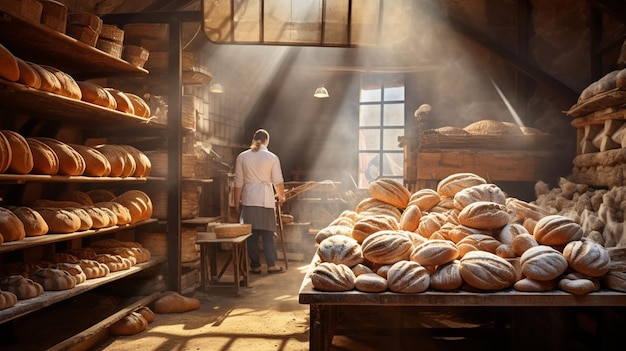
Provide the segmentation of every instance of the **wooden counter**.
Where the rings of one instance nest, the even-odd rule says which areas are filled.
[[[424,311],[435,312],[439,310],[448,315],[455,310],[473,313],[477,315],[491,314],[502,321],[491,326],[499,336],[508,335],[503,342],[508,342],[510,348],[521,350],[533,346],[538,337],[550,340],[545,349],[562,349],[566,315],[574,309],[578,311],[585,308],[610,307],[626,307],[626,293],[615,291],[601,291],[582,296],[578,296],[557,290],[542,293],[520,292],[512,289],[495,292],[470,292],[466,291],[440,292],[430,290],[420,294],[405,294],[389,292],[377,293],[365,293],[355,290],[344,292],[324,292],[313,289],[310,277],[314,264],[319,259],[315,257],[301,285],[299,292],[299,303],[310,305],[310,350],[329,350],[333,337],[343,331],[375,333],[385,336],[406,334],[415,335],[420,332],[414,329],[408,330],[405,325],[399,325],[400,320],[417,319],[420,312]],[[485,329],[471,328],[475,332]],[[622,310],[622,317],[626,316]],[[531,320],[536,321],[528,325]],[[535,324],[538,319],[541,323]]]

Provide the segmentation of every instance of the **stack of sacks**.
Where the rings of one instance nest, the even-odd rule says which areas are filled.
[[[418,293],[430,289],[444,291],[460,289],[472,291],[497,291],[511,288],[521,291],[547,291],[557,289],[580,295],[598,290],[611,265],[609,253],[603,245],[588,238],[581,225],[565,215],[552,214],[539,206],[506,195],[499,187],[472,173],[452,174],[438,183],[437,190],[423,189],[411,194],[402,184],[390,179],[379,179],[369,184],[370,197],[360,202],[354,211],[346,211],[315,235],[318,246],[316,261],[310,276],[313,287],[322,291],[345,291],[354,289],[366,292],[381,292]],[[626,285],[625,279],[618,284]]]

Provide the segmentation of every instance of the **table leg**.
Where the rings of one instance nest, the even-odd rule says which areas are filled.
[[[243,278],[243,285],[244,287],[248,287],[249,270],[249,258],[247,252],[247,240],[242,241],[241,249],[242,261],[243,265],[240,267]]]
[[[335,307],[328,305],[312,305],[310,307],[310,338],[309,345],[310,343],[309,351],[323,351],[330,350],[334,334],[334,327],[335,317],[334,319]]]
[[[241,245],[233,244],[232,247],[233,268],[234,278],[234,282],[237,296],[241,295],[240,294],[239,273],[239,266],[240,262],[239,253],[239,246]]]
[[[208,264],[208,256],[207,243],[202,243],[200,244],[201,266],[201,278],[201,291],[205,292],[206,290],[207,284]]]
[[[217,244],[215,243],[210,243],[208,249],[209,258],[210,266],[210,280],[212,283],[217,275]]]

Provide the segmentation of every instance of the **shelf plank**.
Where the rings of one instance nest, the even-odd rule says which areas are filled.
[[[81,176],[50,175],[40,175],[28,174],[24,175],[16,174],[0,174],[0,184],[8,183],[9,184],[21,184],[33,182],[45,183],[52,182],[83,183],[116,183],[121,182],[123,183],[146,182],[148,178],[144,177],[103,177]]]
[[[79,75],[82,79],[114,75],[122,75],[147,76],[148,70],[133,65],[126,61],[111,55],[39,23],[33,23],[0,10],[0,42],[12,52],[12,54],[25,60],[40,64],[46,64],[62,70],[71,75]]]
[[[150,223],[158,222],[156,218],[147,220],[131,224],[123,225],[118,225],[105,228],[94,229],[64,234],[48,234],[32,237],[27,237],[21,240],[6,242],[0,244],[0,254],[24,249],[37,246],[80,238],[105,234],[132,228]]]
[[[139,127],[146,128],[152,127],[156,130],[165,130],[167,126],[161,123],[156,123],[152,120],[114,110],[86,102],[39,90],[34,89],[25,85],[0,79],[0,106],[7,110],[23,114],[29,114],[38,118],[46,118],[58,122],[59,120],[90,129],[120,130],[126,128],[135,128]]]
[[[222,217],[218,216],[216,217],[197,217],[189,219],[185,219],[181,221],[182,224],[187,225],[207,225],[207,224],[220,221]]]
[[[4,310],[0,311],[0,323],[4,323],[36,311],[61,301],[65,300],[119,279],[126,277],[155,266],[166,261],[165,257],[160,256],[158,257],[153,257],[150,261],[135,265],[129,269],[112,273],[100,278],[89,279],[82,283],[71,289],[59,291],[46,291],[37,297],[25,300],[19,300],[17,304]]]

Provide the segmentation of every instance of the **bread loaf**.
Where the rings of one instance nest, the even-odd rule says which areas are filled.
[[[127,145],[118,145],[134,160],[135,166],[134,173],[130,174],[130,176],[139,177],[144,177],[148,176],[151,170],[151,162],[149,158],[141,151],[133,146]]]
[[[133,107],[134,113],[137,116],[145,118],[150,118],[151,114],[150,108],[146,102],[146,101],[137,95],[128,92],[124,94],[129,98],[129,99]]]
[[[80,228],[82,223],[80,219],[76,214],[61,208],[43,207],[38,207],[34,209],[40,214],[47,224],[49,229],[49,233],[70,233],[78,231]]]
[[[18,300],[23,300],[33,298],[38,296],[42,294],[44,290],[41,284],[37,283],[32,280],[21,275],[13,275],[1,278],[0,280],[0,290],[10,292],[14,294]]]
[[[598,280],[594,278],[586,276],[580,273],[576,272],[577,273],[570,273],[561,278],[558,283],[558,287],[562,290],[570,293],[576,295],[585,295],[591,292],[595,291],[600,290],[600,284]]]
[[[392,265],[387,272],[387,279],[389,290],[399,293],[418,293],[426,291],[430,285],[430,276],[427,270],[423,266],[416,262],[412,261],[399,261]]]
[[[0,291],[0,310],[1,310],[14,306],[17,302],[17,297],[14,293],[7,291]]]
[[[51,268],[43,268],[33,273],[30,278],[34,281],[38,283],[43,287],[45,291],[52,291],[65,290],[73,288],[76,286],[76,281],[74,277],[68,272],[64,270]]]
[[[521,272],[528,278],[535,280],[543,281],[555,279],[565,272],[568,267],[568,263],[561,253],[552,247],[544,245],[540,245],[538,246],[529,248],[524,252],[520,258]]]
[[[380,178],[369,183],[368,188],[372,197],[401,209],[405,209],[411,196],[410,191],[403,185],[396,180],[385,178]]]
[[[420,218],[420,222],[418,228],[416,232],[425,238],[431,238],[432,235],[441,228],[442,225],[447,222],[447,217],[445,214],[436,212],[430,212],[425,214]]]
[[[125,113],[129,114],[134,115],[135,111],[132,103],[128,97],[125,93],[119,90],[112,88],[105,88],[113,97],[116,101],[116,110]]]
[[[110,334],[117,336],[124,336],[133,335],[139,333],[143,331],[147,328],[148,323],[142,315],[136,312],[132,312],[114,323],[108,328]]]
[[[108,201],[112,201],[116,196],[114,193],[107,189],[95,189],[87,191],[87,193],[91,198],[93,204],[100,202]]]
[[[363,258],[361,245],[353,238],[341,235],[335,235],[325,239],[318,245],[317,254],[323,262],[331,262],[337,264],[344,264],[349,267],[350,267],[363,262]]]
[[[43,235],[47,233],[49,228],[47,224],[43,218],[38,212],[31,208],[23,206],[12,208],[13,213],[18,217],[23,224],[26,236],[38,236]]]
[[[468,204],[458,215],[458,219],[461,224],[466,226],[481,229],[498,229],[503,227],[509,222],[510,218],[505,206],[493,202],[479,201]]]
[[[153,311],[147,306],[142,306],[144,307],[139,308],[136,312],[143,316],[147,323],[150,323],[154,321],[155,317],[155,315]]]
[[[85,206],[81,208],[91,217],[92,224],[91,228],[96,229],[109,227],[113,225],[111,220],[109,216],[105,213],[103,209],[92,205],[93,206]]]
[[[86,166],[85,161],[81,155],[69,145],[61,141],[52,138],[42,137],[35,137],[33,138],[49,146],[57,156],[59,161],[59,168],[58,173],[63,175],[78,176],[83,174]]]
[[[429,211],[433,207],[439,203],[441,199],[439,194],[435,190],[427,188],[425,188],[417,191],[412,194],[409,200],[408,205],[415,205],[419,207],[422,212]]]
[[[502,229],[493,235],[495,238],[504,244],[511,246],[514,238],[521,234],[530,234],[528,230],[521,224],[517,223],[507,223]]]
[[[41,85],[41,78],[38,72],[29,64],[25,61],[19,58],[16,58],[18,65],[20,73],[19,79],[17,81],[21,83],[31,87],[35,89],[40,89]]]
[[[72,213],[77,216],[80,220],[80,226],[77,231],[82,231],[91,229],[93,225],[93,221],[91,217],[87,212],[87,211],[80,207],[68,207],[64,209]]]
[[[343,225],[330,225],[319,230],[315,236],[315,241],[317,245],[323,240],[331,236],[336,235],[342,235],[352,237],[352,227]]]
[[[460,272],[463,279],[466,283],[475,288],[482,290],[502,290],[510,287],[515,283],[517,274],[513,265],[506,260],[492,253],[481,251],[470,251],[460,261]]]
[[[111,167],[111,171],[109,172],[109,176],[114,177],[127,177],[131,175],[135,172],[136,166],[135,160],[124,149],[117,145],[103,144],[95,147],[95,149],[104,155],[107,159]]]
[[[97,84],[86,81],[77,81],[77,84],[81,92],[81,99],[86,102],[87,102],[107,108],[115,110],[117,109],[117,103],[115,99],[110,92],[105,89]]]
[[[442,265],[451,262],[459,257],[459,251],[457,247],[453,242],[446,240],[431,239],[415,247],[410,255],[410,260],[418,263],[424,266],[429,266]]]
[[[408,205],[401,215],[399,223],[399,229],[404,230],[410,231],[414,231],[418,228],[422,214],[420,208],[416,205]]]
[[[373,216],[368,216],[356,222],[352,230],[351,236],[358,242],[361,243],[368,236],[376,232],[383,230],[395,230],[399,229],[399,225],[395,218],[390,216],[382,215],[377,215]]]
[[[481,184],[486,184],[487,182],[485,179],[473,173],[466,173],[457,173],[450,175],[443,179],[438,183],[436,191],[442,197],[454,198],[457,192],[463,189],[473,186]]]
[[[34,165],[33,156],[28,143],[24,137],[18,133],[10,130],[0,130],[10,145],[11,151],[10,153],[11,157],[11,161],[6,171],[11,173],[22,174],[28,174],[33,169]]]
[[[41,67],[50,72],[59,80],[61,88],[58,94],[73,99],[77,100],[81,100],[82,94],[80,89],[78,85],[74,79],[68,74],[54,67],[49,66],[45,65],[40,65]]]
[[[107,201],[103,202],[98,202],[93,205],[98,207],[105,211],[108,214],[107,210],[113,214],[113,218],[114,224],[110,225],[124,225],[133,222],[133,219],[130,212],[128,208],[117,202],[113,201]]]
[[[598,277],[602,276],[608,272],[611,266],[611,259],[607,250],[601,245],[592,241],[586,240],[583,241],[577,240],[568,243],[563,250],[563,255],[571,268],[589,277]]]
[[[58,200],[63,201],[68,201],[76,203],[83,206],[93,206],[93,202],[90,196],[86,192],[79,190],[66,190],[58,196]]]
[[[114,202],[117,202],[125,207],[127,207],[131,216],[131,223],[148,219],[152,216],[153,206],[150,198],[144,191],[136,190],[129,190],[123,193],[114,199]]]
[[[4,134],[0,133],[0,173],[4,173],[8,169],[11,164],[12,160],[12,151],[11,146]]]
[[[86,145],[74,144],[73,143],[68,145],[71,147],[82,156],[85,162],[85,168],[84,175],[89,176],[101,177],[108,176],[111,171],[111,165],[109,162],[108,158],[99,151],[92,147]]]
[[[310,279],[314,288],[321,291],[336,291],[336,292],[353,290],[355,287],[355,283],[356,277],[350,268],[343,264],[337,264],[330,262],[320,262],[311,272]]]
[[[485,251],[490,252],[496,254],[497,249],[503,244],[491,235],[481,234],[470,234],[455,244],[458,248],[459,253],[459,257],[463,257],[467,252],[477,250]]]
[[[550,280],[544,281],[527,278],[523,278],[514,283],[514,289],[518,291],[531,292],[540,292],[549,291],[555,289],[557,284],[556,284],[555,280]]]
[[[357,277],[362,274],[371,273],[375,273],[370,267],[363,264],[357,264],[357,265],[350,267],[353,272]]]
[[[461,210],[472,202],[485,201],[497,203],[502,205],[506,205],[506,196],[502,190],[495,184],[481,184],[463,189],[455,194],[454,199],[454,205],[457,209]]]
[[[26,61],[26,63],[32,67],[35,72],[39,75],[40,79],[40,90],[45,91],[50,93],[62,95],[63,88],[60,81],[58,77],[51,72],[40,65],[30,62]]]
[[[24,226],[21,220],[10,210],[4,207],[0,207],[0,234],[3,238],[3,242],[8,242],[21,240],[25,238],[26,234]]]
[[[81,259],[77,262],[85,274],[86,279],[90,279],[103,277],[110,273],[110,270],[107,265],[91,259]]]
[[[521,134],[521,132],[516,125],[509,125],[499,121],[488,119],[484,119],[471,123],[462,129],[470,134],[485,135],[504,135]]]
[[[433,289],[443,291],[450,291],[458,289],[463,285],[463,279],[460,273],[460,260],[454,260],[454,261],[441,265],[437,266],[434,272],[430,276],[430,287]]]
[[[0,77],[9,81],[16,81],[20,78],[20,73],[18,63],[15,57],[7,48],[0,44]]]
[[[34,138],[26,138],[26,139],[31,151],[33,159],[33,167],[30,173],[35,174],[54,175],[58,173],[59,169],[59,158],[52,148],[43,142]]]
[[[561,215],[549,215],[539,219],[534,229],[533,234],[538,243],[545,245],[564,245],[572,241],[579,240],[583,237],[583,232],[582,227],[572,219]]]
[[[403,260],[408,260],[413,249],[413,243],[408,235],[404,231],[396,230],[383,230],[374,233],[365,238],[361,244],[362,256],[368,261],[377,264],[391,264]]]
[[[355,289],[364,292],[382,292],[387,290],[387,280],[377,274],[372,272],[373,273],[366,273],[356,276],[355,281]]]
[[[50,265],[48,268],[63,270],[67,272],[72,276],[75,281],[75,285],[81,284],[87,280],[86,276],[81,267],[78,263],[68,262],[60,262]]]

